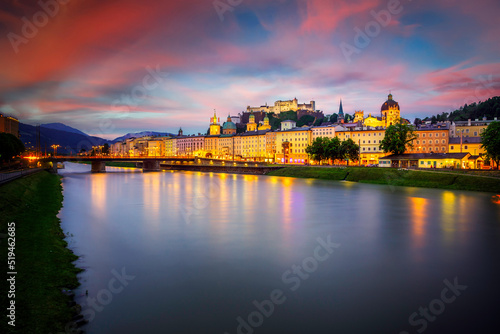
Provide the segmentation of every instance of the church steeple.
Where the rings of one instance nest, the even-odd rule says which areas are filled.
[[[342,99],[340,99],[340,103],[338,116],[342,118],[344,117],[344,115],[342,103]]]
[[[218,124],[218,122],[216,114],[216,109],[214,109],[214,115],[212,119],[211,120],[211,124]]]

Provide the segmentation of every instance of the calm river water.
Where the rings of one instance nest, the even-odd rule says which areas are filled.
[[[492,333],[486,328],[498,328],[500,286],[500,207],[491,197],[495,194],[386,186],[340,182],[260,176],[179,172],[145,173],[132,169],[109,168],[107,174],[90,174],[88,166],[67,163],[63,173],[64,203],[60,216],[71,249],[82,258],[76,264],[86,270],[80,276],[77,300],[90,323],[83,328],[90,334],[113,333],[273,333]]]

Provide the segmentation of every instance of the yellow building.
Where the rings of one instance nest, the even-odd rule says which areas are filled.
[[[9,116],[5,116],[2,114],[0,114],[0,132],[4,132],[9,133],[17,137],[18,138],[20,138],[19,129],[19,121],[15,118]]]
[[[299,128],[295,128],[288,130],[276,132],[276,162],[285,163],[300,164],[309,163],[309,158],[305,150],[312,142],[312,132],[310,127],[301,127]],[[288,153],[286,147],[287,143],[289,144]],[[285,160],[285,154],[286,156],[286,163]]]
[[[235,156],[236,154],[235,145],[236,147],[235,135],[224,134],[218,137],[218,154],[215,154],[220,156],[224,159],[232,159],[233,155],[233,151]]]
[[[266,142],[267,138],[266,135],[267,131],[249,131],[251,132],[246,132],[240,135],[241,143],[242,159],[249,159],[255,161],[263,161],[266,159],[272,158],[267,155],[266,148]]]
[[[472,156],[468,153],[411,153],[413,154],[391,155],[384,157],[379,160],[379,167],[418,168],[448,168],[459,169],[468,168],[469,164],[469,158]]]
[[[210,135],[220,135],[221,133],[221,128],[219,124],[219,122],[216,115],[216,111],[214,109],[214,115],[210,120]]]
[[[485,117],[481,120],[477,119],[473,121],[470,119],[466,121],[455,121],[451,124],[450,131],[450,137],[479,137],[484,131],[492,122],[497,121],[496,118],[492,120],[487,120]]]
[[[147,149],[147,155],[150,157],[154,157],[165,156],[165,143],[163,139],[157,139],[149,140],[147,144],[148,144]]]
[[[448,153],[444,154],[429,154],[429,156],[420,159],[418,164],[419,168],[447,168],[462,169],[469,168],[469,158],[472,156],[468,153]]]
[[[170,138],[165,138],[164,140],[165,156],[171,157],[176,155],[176,138],[174,138],[168,137]]]
[[[364,165],[369,164],[378,164],[380,158],[388,155],[380,149],[380,145],[385,136],[385,129],[380,128],[376,128],[362,127],[364,128],[345,129],[347,128],[337,130],[336,134],[339,140],[344,141],[348,139],[351,139],[360,146],[360,163]]]
[[[213,157],[215,158],[219,156],[219,144],[218,146],[219,140],[219,135],[208,135],[210,136],[205,136],[204,141],[204,145],[205,153],[206,151],[205,157]]]
[[[335,126],[331,125],[326,125],[328,126],[315,126],[311,127],[312,136],[312,140],[313,142],[316,138],[321,137],[334,138],[336,135],[335,130]]]
[[[246,126],[246,131],[248,132],[252,132],[257,130],[257,128],[258,124],[255,121],[255,116],[252,111],[252,113],[249,116],[249,121]]]
[[[276,131],[269,131],[267,132],[266,133],[266,155],[268,158],[268,162],[273,162],[275,158],[276,152]]]
[[[467,152],[474,156],[481,155],[486,153],[485,149],[480,146],[482,146],[481,141],[481,137],[457,137],[449,139],[449,153],[460,153]]]
[[[381,110],[381,114],[382,118],[385,122],[385,126],[387,127],[398,123],[400,118],[400,108],[398,102],[394,101],[393,98],[392,94],[388,94],[388,100],[382,105]]]
[[[384,102],[381,108],[381,113],[380,117],[375,117],[370,114],[365,119],[364,115],[364,111],[355,111],[354,116],[353,122],[360,124],[365,127],[387,127],[395,124],[399,122],[400,118],[400,108],[398,102],[394,101],[392,94],[388,94],[388,100]]]
[[[271,130],[271,127],[269,123],[269,119],[267,115],[264,117],[263,124],[259,125],[258,130],[260,131]]]

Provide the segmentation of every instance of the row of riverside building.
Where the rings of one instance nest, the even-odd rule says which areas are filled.
[[[306,164],[310,163],[306,148],[318,137],[338,138],[342,141],[350,138],[360,146],[360,165],[379,164],[386,166],[394,166],[394,159],[387,164],[386,154],[379,147],[385,135],[385,128],[400,119],[399,105],[390,94],[386,102],[382,104],[380,116],[364,115],[362,111],[356,111],[354,122],[329,124],[320,126],[307,126],[297,127],[296,122],[289,120],[282,121],[280,130],[272,130],[267,116],[260,122],[255,122],[254,111],[250,109],[245,133],[237,133],[237,128],[230,115],[221,127],[217,114],[210,118],[210,134],[184,135],[181,128],[177,136],[130,138],[110,146],[110,154],[114,156],[185,157],[197,157],[232,160],[259,161],[273,163]],[[435,167],[482,168],[483,162],[481,155],[485,153],[481,145],[480,135],[492,120],[487,120],[485,118],[460,122],[439,122],[435,124],[422,124],[415,127],[417,138],[413,143],[413,149],[406,151],[410,154],[431,159],[435,156],[443,161],[430,163],[408,162],[409,164],[427,168]],[[459,161],[445,158],[447,153],[450,158],[455,152],[465,157]],[[341,106],[338,114],[344,114]]]

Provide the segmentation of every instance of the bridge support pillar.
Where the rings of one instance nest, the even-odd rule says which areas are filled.
[[[50,173],[57,174],[58,171],[57,166],[57,162],[55,161],[49,161],[51,162],[46,162],[42,164],[42,167],[46,168]]]
[[[105,162],[101,161],[92,161],[92,165],[91,170],[92,173],[105,173],[106,171],[105,166]]]
[[[160,171],[160,161],[158,160],[144,160],[143,163],[143,172],[149,172]]]

